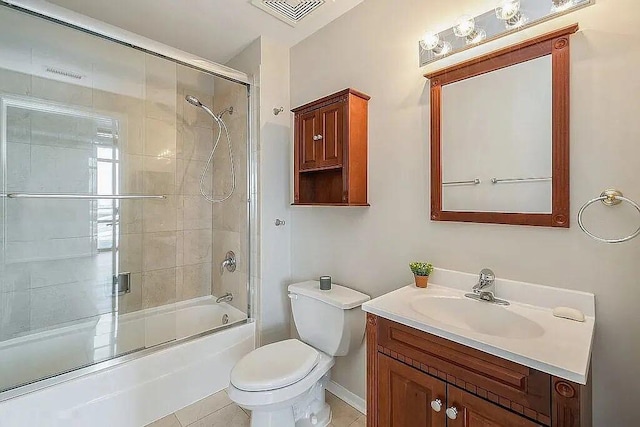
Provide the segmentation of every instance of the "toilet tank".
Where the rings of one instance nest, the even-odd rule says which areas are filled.
[[[344,356],[361,344],[364,336],[366,319],[360,305],[369,300],[369,296],[349,288],[333,284],[331,290],[327,291],[319,290],[319,281],[309,281],[301,283],[292,284],[288,288],[292,306],[293,318],[301,340],[307,344],[331,356]]]

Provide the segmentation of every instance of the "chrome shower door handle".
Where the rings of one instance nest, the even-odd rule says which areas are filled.
[[[220,268],[220,272],[221,276],[224,272],[225,267],[229,272],[234,272],[236,269],[237,265],[236,256],[234,252],[232,251],[228,251],[226,255],[224,260],[222,262]]]

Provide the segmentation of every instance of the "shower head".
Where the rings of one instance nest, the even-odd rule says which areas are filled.
[[[213,119],[217,121],[220,120],[225,113],[233,114],[234,110],[233,106],[227,108],[217,115],[212,112],[211,109],[204,104],[196,97],[192,95],[188,95],[184,97],[186,101],[194,106],[204,109],[207,113],[213,117]]]
[[[196,97],[191,95],[187,95],[185,98],[186,101],[193,105],[197,107],[202,107],[203,105]]]

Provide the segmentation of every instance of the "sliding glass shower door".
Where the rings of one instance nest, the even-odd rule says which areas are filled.
[[[207,333],[247,319],[249,303],[249,273],[248,158],[249,99],[247,86],[176,62],[0,5],[0,401],[5,391],[131,353]],[[235,252],[238,266],[233,273],[219,268],[229,250]],[[215,111],[216,119],[184,100],[190,94]],[[224,203],[211,203],[201,193],[212,199],[225,199]]]

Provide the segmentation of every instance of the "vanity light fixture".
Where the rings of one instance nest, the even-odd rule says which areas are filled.
[[[464,14],[457,19],[451,27],[434,32],[427,33],[419,41],[418,51],[421,66],[440,60],[451,55],[536,25],[594,4],[598,0],[489,0],[495,6],[478,15],[472,15]]]
[[[425,33],[420,42],[421,47],[425,50],[430,51],[437,56],[443,56],[447,54],[451,51],[451,43],[441,40],[439,34],[431,32]]]
[[[552,0],[552,5],[551,12],[554,13],[559,13],[565,11],[569,9],[575,5],[575,1],[573,0]]]
[[[468,15],[464,15],[459,18],[456,22],[456,24],[453,28],[454,33],[457,37],[464,38],[467,45],[477,44],[482,41],[486,38],[486,32],[484,29],[480,29],[476,28],[476,24],[474,18]]]
[[[496,17],[504,22],[507,29],[513,29],[518,28],[525,24],[527,20],[526,16],[520,11],[521,1],[519,0],[500,0],[495,9]]]

